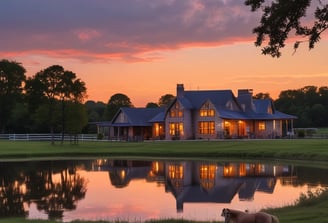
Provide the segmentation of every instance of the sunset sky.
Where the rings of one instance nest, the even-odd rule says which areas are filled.
[[[76,73],[78,77],[86,83],[88,99],[107,103],[109,98],[116,93],[125,93],[136,107],[143,107],[149,102],[157,102],[162,95],[169,93],[175,95],[176,83],[183,83],[186,90],[203,90],[230,89],[235,92],[241,88],[252,88],[254,93],[267,92],[275,99],[282,90],[301,88],[307,85],[328,86],[328,40],[327,32],[313,50],[309,51],[306,42],[293,55],[292,40],[282,52],[282,57],[277,59],[261,55],[261,49],[254,46],[255,36],[251,30],[259,24],[260,14],[252,12],[243,4],[244,0],[0,0],[0,59],[7,59],[19,62],[27,69],[27,76],[33,76],[36,72],[56,64]]]

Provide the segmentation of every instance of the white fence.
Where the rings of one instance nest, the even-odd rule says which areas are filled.
[[[34,141],[53,141],[51,140],[57,141],[61,141],[62,139],[62,135],[60,134],[12,134],[0,134],[0,139],[3,140],[15,140]],[[64,137],[64,141],[71,141],[75,140],[82,141],[93,141],[97,140],[97,135],[95,134],[78,134],[77,137],[73,135],[65,135]]]

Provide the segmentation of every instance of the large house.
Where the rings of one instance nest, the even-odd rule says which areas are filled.
[[[297,117],[276,111],[271,99],[253,99],[252,90],[248,89],[238,90],[238,95],[236,98],[231,90],[200,90],[190,91],[185,90],[183,84],[178,84],[177,87],[176,97],[170,105],[166,108],[121,108],[108,126],[109,132],[108,137],[112,138],[139,139],[155,139],[178,140],[201,139],[220,139],[243,138],[277,138],[282,137],[291,133],[293,129],[293,121]]]
[[[267,99],[252,99],[252,90],[248,89],[238,90],[238,95],[236,98],[231,90],[216,90],[194,91],[185,91],[183,84],[177,84],[177,96],[166,112],[165,119],[166,139],[212,139],[235,138],[275,138],[283,136],[292,130],[293,126],[293,121],[297,117],[282,113],[276,110],[271,100]]]

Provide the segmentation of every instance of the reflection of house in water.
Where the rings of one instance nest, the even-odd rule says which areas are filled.
[[[152,165],[151,169],[148,174],[147,179],[148,182],[157,182],[159,184],[164,184],[165,182],[165,162],[155,161],[151,163],[153,164]]]
[[[154,182],[165,185],[165,191],[173,194],[176,200],[177,211],[183,211],[183,203],[230,203],[235,196],[238,195],[239,200],[253,200],[256,191],[260,191],[266,193],[273,193],[278,178],[295,180],[295,176],[294,169],[289,166],[277,166],[268,164],[248,163],[236,163],[218,164],[217,162],[205,161],[152,161],[114,160],[98,160],[93,167],[95,170],[108,171],[111,183],[118,188],[126,187],[132,179],[139,179],[143,178],[150,182]]]
[[[218,165],[213,162],[188,162],[167,162],[165,167],[166,181],[166,191],[172,192],[176,199],[178,211],[183,211],[183,203],[202,203],[206,202],[219,203],[230,203],[237,193],[240,200],[253,200],[256,191],[260,191],[268,193],[272,193],[276,184],[276,177],[286,172],[286,169],[285,169],[271,165],[257,164],[244,164],[246,163],[236,164]]]
[[[152,162],[150,161],[128,160],[97,160],[97,162],[94,166],[99,172],[99,170],[104,171],[108,171],[111,184],[116,187],[119,188],[126,187],[132,179],[145,179],[151,169],[151,166]]]

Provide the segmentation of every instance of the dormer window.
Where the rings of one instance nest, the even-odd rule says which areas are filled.
[[[233,110],[233,103],[230,101],[229,100],[226,104],[226,108],[230,110]]]
[[[170,112],[170,117],[183,117],[183,110],[181,108],[179,103],[178,102],[176,103],[175,104],[171,109]]]
[[[268,115],[269,114],[273,114],[273,111],[271,106],[269,106],[267,110]]]
[[[200,110],[200,117],[214,117],[215,115],[215,110],[212,108],[211,107],[209,102],[208,102],[204,104]]]

